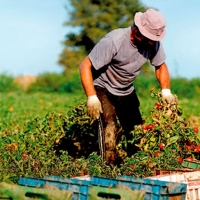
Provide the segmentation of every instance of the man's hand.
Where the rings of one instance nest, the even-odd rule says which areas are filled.
[[[171,93],[170,89],[162,89],[162,100],[165,101],[170,104],[177,104],[178,102],[177,103],[177,98]]]
[[[87,102],[87,113],[93,120],[94,118],[94,120],[99,118],[100,114],[101,112],[102,114],[102,110],[101,103],[98,98],[97,95],[91,95],[93,96],[89,96]]]

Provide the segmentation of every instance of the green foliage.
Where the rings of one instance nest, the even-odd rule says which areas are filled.
[[[134,86],[136,90],[139,97],[144,98],[149,96],[149,91],[153,88],[158,89],[156,90],[160,89],[160,86],[157,80],[155,75],[150,75],[149,77],[144,75],[140,76],[140,74],[136,79],[134,83]]]
[[[184,78],[172,78],[171,81],[171,91],[177,95],[179,99],[198,99],[200,94],[200,80],[199,78],[189,79],[191,80]],[[141,97],[141,98],[149,96],[149,91],[153,88],[157,90],[160,89],[160,86],[156,78],[155,74],[150,74],[148,77],[148,75],[144,73],[144,74],[138,76],[135,81],[134,84],[134,85],[139,97]]]
[[[67,74],[47,73],[41,74],[37,77],[37,81],[31,84],[26,92],[31,93],[36,92],[55,93],[53,92],[60,93],[65,93],[76,94],[78,93],[83,94],[84,92],[81,85],[80,76],[78,72],[72,71],[69,70]],[[171,78],[171,88],[172,92],[176,94],[182,102],[185,98],[190,100],[194,99],[198,100],[200,93],[200,79],[198,78],[191,79],[181,78]],[[148,65],[136,79],[134,83],[135,88],[140,99],[141,98],[149,98],[149,91],[153,88],[157,90],[160,89],[160,85],[159,85],[154,73]],[[25,92],[19,89],[12,76],[4,75],[6,74],[0,74],[0,92],[14,92],[18,91],[20,96]],[[188,106],[188,102],[184,103]]]
[[[4,74],[0,74],[0,92],[9,92],[18,90],[18,88],[16,84],[14,82],[14,78],[12,76]]]
[[[71,71],[72,71],[76,72],[78,68],[78,67],[83,59],[84,59],[85,55],[84,51],[83,51],[79,48],[78,50],[74,49],[73,51],[69,49],[65,48],[61,54],[60,55],[59,64],[63,66],[64,66],[64,73],[67,74]]]
[[[65,92],[70,93],[74,93],[81,90],[82,89],[80,80],[79,75],[78,73],[69,73],[65,75],[66,74],[47,73],[43,73],[45,74],[42,74],[37,77],[37,81],[30,86],[27,91],[28,92],[57,92],[61,93]]]
[[[11,131],[18,130],[29,120],[32,120],[37,117],[43,117],[46,113],[50,112],[67,113],[71,106],[75,104],[79,99],[84,99],[86,94],[82,93],[71,94],[65,93],[27,93],[17,93],[11,92],[13,93],[0,93],[0,131],[4,131],[11,130]]]
[[[72,68],[76,69],[77,64],[73,65],[74,62],[80,64],[82,60],[91,50],[94,46],[105,34],[114,29],[119,28],[131,26],[133,23],[133,17],[136,11],[144,11],[145,7],[137,0],[120,0],[114,1],[110,0],[104,1],[92,0],[70,0],[71,4],[73,8],[67,12],[70,14],[70,19],[64,23],[67,26],[71,26],[76,28],[80,28],[78,32],[72,32],[66,35],[66,39],[64,42],[65,48],[61,54],[59,61],[60,64],[64,67],[65,71]],[[79,56],[73,56],[77,54]]]
[[[185,78],[175,78],[171,80],[171,88],[172,88],[174,93],[183,98],[189,98],[187,99],[195,98],[199,98],[200,92],[200,79],[198,78],[196,78],[189,80]]]

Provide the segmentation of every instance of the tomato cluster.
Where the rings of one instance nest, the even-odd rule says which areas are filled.
[[[139,147],[141,152],[144,152],[146,160],[148,164],[148,168],[162,168],[166,169],[181,168],[181,165],[184,159],[189,157],[197,159],[200,159],[200,135],[197,127],[191,127],[190,123],[182,115],[182,109],[180,105],[176,104],[170,104],[162,101],[162,96],[160,92],[156,93],[152,91],[153,95],[151,94],[152,97],[156,97],[157,99],[153,109],[151,111],[151,120],[146,120],[144,124],[140,127],[136,127],[134,131],[133,130],[134,141],[139,141],[135,146]],[[141,162],[140,156],[136,155],[135,158],[140,159]],[[139,162],[136,166],[142,166]]]
[[[142,129],[145,130],[154,130],[155,128],[156,127],[152,124],[147,124],[149,125],[142,125]]]

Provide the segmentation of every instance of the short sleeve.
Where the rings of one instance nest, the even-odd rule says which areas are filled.
[[[96,44],[92,50],[89,55],[89,57],[92,63],[94,68],[97,70],[110,63],[112,59],[116,54],[116,48],[111,38],[109,37],[104,37]]]
[[[150,61],[153,66],[159,66],[163,63],[164,63],[166,59],[166,55],[163,48],[162,43],[160,43],[159,48],[156,54]]]

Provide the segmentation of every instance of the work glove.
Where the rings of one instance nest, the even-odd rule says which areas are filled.
[[[177,104],[178,102],[177,103],[177,98],[171,93],[170,89],[162,89],[162,99],[163,101],[168,103],[169,104]]]
[[[94,120],[99,118],[100,114],[101,112],[102,114],[102,110],[101,103],[98,98],[97,95],[91,95],[93,96],[89,96],[87,102],[87,114]]]

